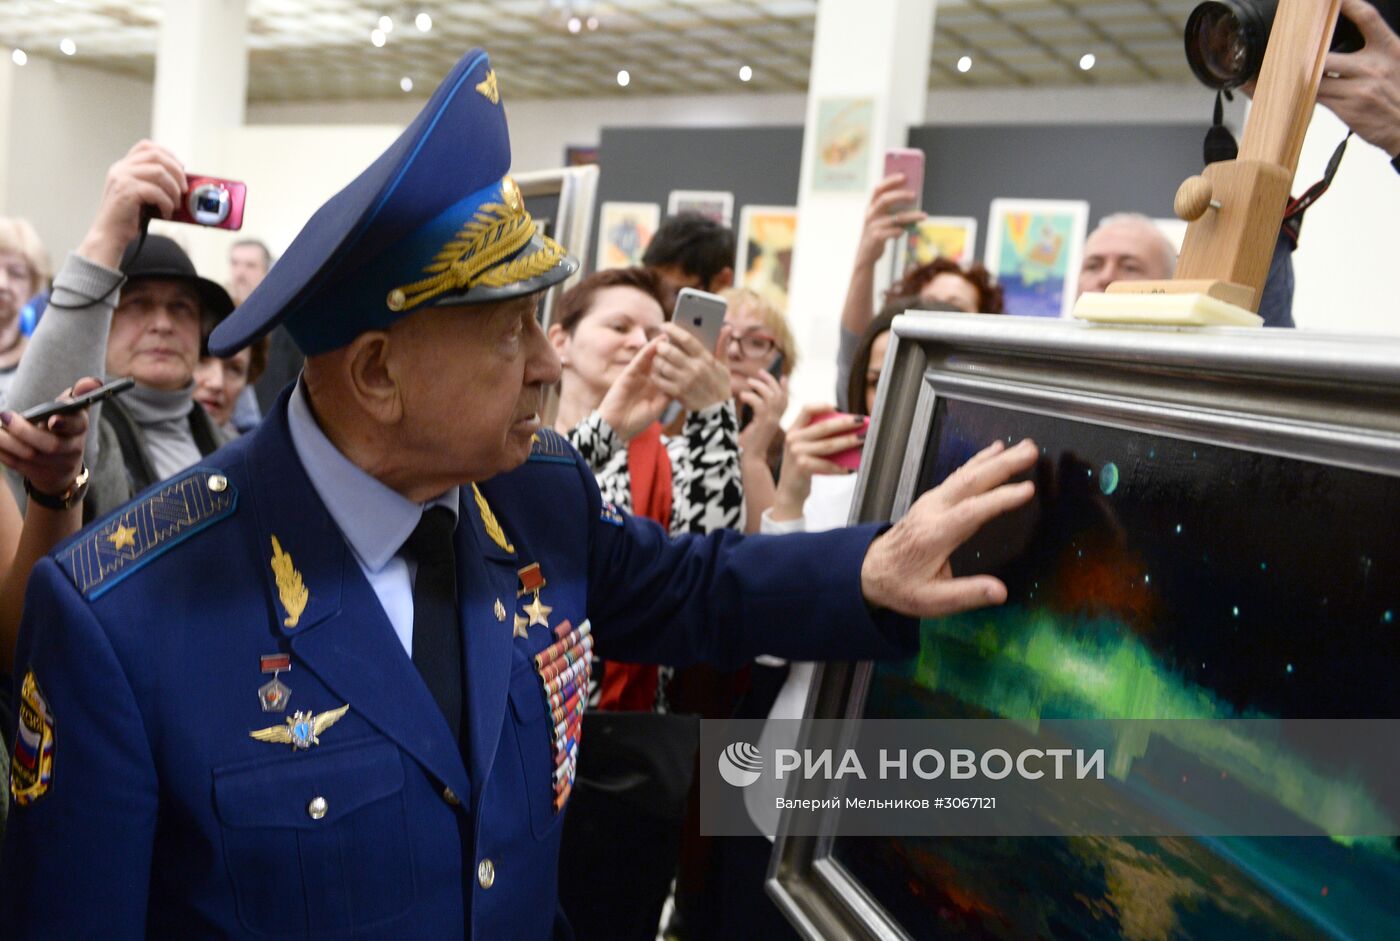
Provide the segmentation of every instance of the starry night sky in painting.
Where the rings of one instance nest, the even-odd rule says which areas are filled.
[[[928,490],[991,441],[1033,437],[1042,448],[1034,503],[986,527],[953,557],[955,574],[993,573],[1007,582],[1006,606],[923,623],[918,659],[877,665],[864,714],[880,718],[1348,718],[1400,718],[1400,479],[944,398],[939,402],[919,490]],[[835,856],[909,934],[917,939],[1093,939],[1141,941],[1400,938],[1400,842],[1383,839],[1353,841],[1321,837],[1184,839],[1122,838],[844,838],[835,842]]]
[[[1241,714],[1301,718],[1400,718],[1400,683],[1390,682],[1400,664],[1400,479],[945,399],[939,413],[922,489],[927,489],[995,438],[1033,437],[1045,452],[1035,472],[1038,493],[1034,506],[985,530],[953,560],[956,573],[993,572],[1007,581],[1010,605],[1076,617],[1101,617],[1117,621],[1187,685],[1204,688]]]

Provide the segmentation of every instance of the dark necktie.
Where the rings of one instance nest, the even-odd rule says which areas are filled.
[[[442,711],[453,734],[460,744],[464,695],[462,642],[457,613],[456,572],[453,533],[456,522],[454,514],[446,507],[436,506],[426,510],[414,531],[404,545],[404,553],[418,563],[413,588],[413,615],[412,660]]]

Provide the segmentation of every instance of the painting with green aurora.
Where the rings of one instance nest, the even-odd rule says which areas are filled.
[[[1033,437],[1042,447],[1034,504],[989,526],[953,558],[956,573],[995,573],[1009,588],[1004,607],[925,623],[916,660],[876,665],[863,713],[871,718],[1170,719],[1400,718],[1400,539],[1400,478],[946,398],[939,400],[918,489],[930,489],[991,440]],[[841,837],[833,855],[912,939],[1227,941],[1400,939],[1400,847],[1395,839],[1306,837],[1127,838],[1082,836],[1021,838]],[[1260,789],[1259,796],[1301,816],[1333,796],[1325,784]]]

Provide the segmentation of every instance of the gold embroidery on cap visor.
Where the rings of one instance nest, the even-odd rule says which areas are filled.
[[[496,74],[492,68],[488,73],[485,79],[476,85],[475,89],[486,98],[494,105],[499,103],[500,98]]]
[[[504,203],[493,202],[482,205],[451,241],[446,244],[423,270],[430,277],[392,289],[387,295],[386,304],[390,310],[398,311],[414,307],[440,296],[480,286],[504,287],[550,272],[565,256],[565,250],[551,238],[539,234],[541,247],[503,264],[504,260],[526,248],[537,233],[533,219],[521,204],[513,181],[507,179],[503,184]]]

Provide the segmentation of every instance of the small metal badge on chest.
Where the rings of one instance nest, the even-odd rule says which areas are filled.
[[[272,673],[274,678],[258,688],[259,703],[262,711],[270,713],[285,711],[292,692],[291,688],[280,680],[280,672],[290,670],[290,655],[285,653],[260,656],[260,667],[263,674]]]

